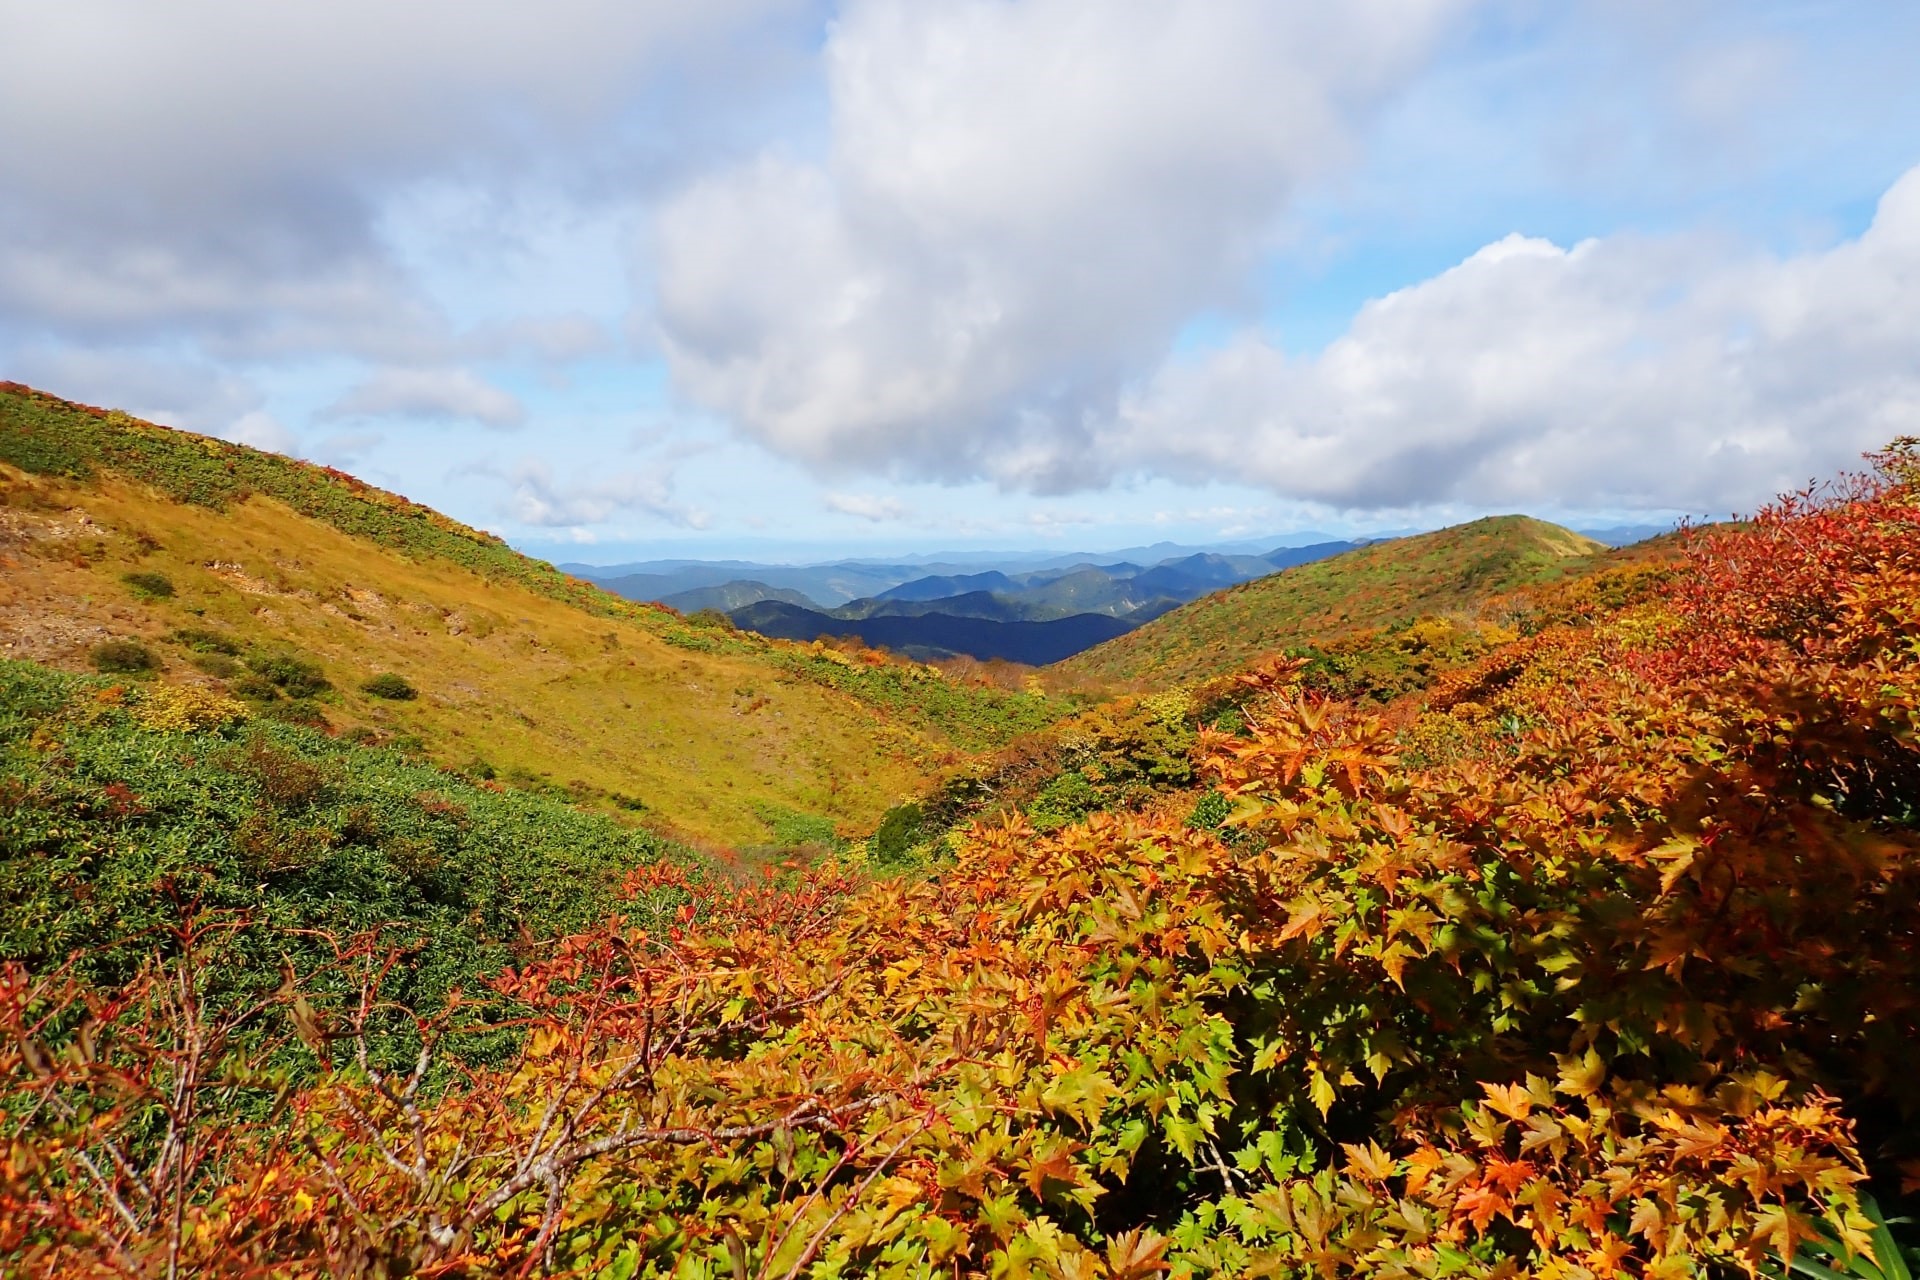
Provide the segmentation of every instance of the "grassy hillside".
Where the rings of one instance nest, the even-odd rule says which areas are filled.
[[[1354,630],[1464,607],[1487,596],[1556,577],[1606,551],[1605,546],[1559,526],[1519,515],[1488,518],[1423,535],[1378,543],[1231,587],[1173,611],[1133,631],[1060,663],[1063,675],[1090,682],[1160,688],[1225,674],[1250,666],[1259,656]]]
[[[0,395],[0,655],[85,670],[103,641],[134,640],[158,661],[150,679],[260,691],[263,710],[377,741],[411,741],[441,763],[621,806],[673,831],[734,844],[764,844],[790,813],[815,815],[851,830],[870,830],[885,810],[963,753],[990,748],[1058,714],[1044,697],[948,683],[927,668],[851,660],[842,654],[693,625],[669,610],[629,603],[517,553],[495,538],[333,471],[74,405],[7,383]],[[266,688],[288,661],[315,665],[330,688],[305,698]],[[419,696],[385,699],[360,687],[381,673],[398,674]]]

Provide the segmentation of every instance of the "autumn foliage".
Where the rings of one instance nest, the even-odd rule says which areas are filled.
[[[11,1141],[0,1167],[0,1250],[35,1274],[834,1275],[1714,1276],[1756,1273],[1817,1229],[1864,1250],[1863,1186],[1897,1198],[1917,1149],[1920,866],[1920,508],[1909,450],[1895,449],[1868,479],[1787,500],[1740,529],[1695,538],[1684,566],[1562,613],[1385,712],[1321,698],[1284,659],[1244,676],[1243,733],[1202,732],[1194,759],[1233,811],[1218,834],[1141,814],[1101,814],[1044,837],[1017,818],[971,830],[940,875],[866,884],[829,869],[737,889],[658,869],[636,873],[630,895],[685,902],[674,926],[643,931],[617,920],[544,948],[427,1020],[389,994],[398,959],[373,939],[341,939],[324,1001],[293,975],[261,1009],[204,1011],[190,954],[244,921],[190,921],[123,990],[93,991],[68,974],[0,974],[0,1062]],[[484,1061],[461,1053],[462,1038],[512,1033],[516,1050]],[[380,1042],[404,1022],[418,1054],[396,1067]]]

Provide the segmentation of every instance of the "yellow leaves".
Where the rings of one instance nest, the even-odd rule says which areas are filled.
[[[1664,844],[1646,853],[1646,858],[1660,869],[1662,896],[1671,894],[1679,880],[1691,870],[1705,846],[1697,837],[1677,835]]]
[[[875,1189],[884,1218],[890,1218],[913,1206],[921,1203],[926,1199],[927,1189],[920,1183],[910,1178],[894,1175],[883,1179]]]
[[[920,972],[922,965],[922,956],[909,954],[896,959],[882,971],[882,986],[888,996],[892,996],[898,992],[901,986]]]
[[[1309,1098],[1324,1117],[1329,1112],[1337,1096],[1333,1085],[1324,1072],[1317,1066],[1310,1071],[1309,1088]]]
[[[1612,1276],[1619,1272],[1621,1263],[1631,1254],[1631,1244],[1610,1232],[1601,1230],[1597,1245],[1583,1256],[1584,1263],[1598,1276]]]
[[[1648,1239],[1656,1239],[1663,1233],[1664,1217],[1661,1205],[1655,1199],[1644,1197],[1635,1202],[1628,1228],[1628,1234]]]
[[[1817,1235],[1817,1226],[1804,1215],[1783,1204],[1764,1204],[1757,1210],[1751,1234],[1754,1241],[1766,1246],[1781,1258],[1793,1258],[1801,1243]]]
[[[1409,960],[1414,957],[1404,943],[1394,942],[1382,950],[1379,956],[1380,964],[1397,987],[1404,989],[1403,973]]]
[[[1041,1094],[1040,1101],[1048,1110],[1073,1116],[1089,1132],[1098,1126],[1104,1106],[1120,1092],[1111,1077],[1089,1064],[1082,1063],[1075,1065],[1054,1079]]]
[[[1288,921],[1278,936],[1278,941],[1284,942],[1296,937],[1305,936],[1309,937],[1318,932],[1323,921],[1324,905],[1317,900],[1303,900],[1290,906]]]
[[[1364,1180],[1374,1183],[1383,1183],[1397,1173],[1397,1165],[1393,1158],[1375,1142],[1371,1141],[1365,1144],[1342,1144],[1342,1149],[1347,1154],[1347,1170]]]
[[[147,727],[160,732],[188,732],[212,730],[243,721],[250,715],[246,706],[231,698],[197,686],[160,685],[141,691],[135,716]]]
[[[1111,1280],[1142,1280],[1146,1277],[1166,1272],[1172,1269],[1163,1261],[1170,1241],[1154,1231],[1135,1229],[1116,1236],[1109,1242],[1106,1252],[1107,1273]]]
[[[1524,1122],[1536,1105],[1551,1105],[1551,1094],[1539,1077],[1530,1077],[1525,1085],[1506,1085],[1483,1082],[1481,1087],[1489,1107],[1517,1122]],[[1543,1101],[1539,1096],[1542,1091],[1548,1095]]]
[[[1558,1092],[1578,1098],[1590,1098],[1596,1095],[1607,1074],[1607,1065],[1594,1048],[1589,1047],[1582,1055],[1556,1055],[1559,1073],[1555,1087]]]
[[[1042,1142],[1034,1153],[1019,1161],[1023,1181],[1037,1198],[1047,1199],[1074,1189],[1089,1186],[1088,1180],[1072,1158],[1081,1148],[1080,1144],[1062,1140]]]

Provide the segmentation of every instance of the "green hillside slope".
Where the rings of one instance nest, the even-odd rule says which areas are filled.
[[[1603,545],[1564,528],[1524,516],[1491,517],[1427,534],[1378,543],[1231,587],[1170,612],[1140,628],[1057,664],[1060,673],[1090,683],[1160,688],[1245,669],[1261,655],[1357,629],[1465,607],[1479,599],[1560,575],[1607,550]]]
[[[991,748],[1052,719],[1060,709],[1044,697],[961,684],[925,667],[877,662],[689,623],[671,610],[628,602],[516,552],[497,538],[329,469],[71,404],[11,383],[0,391],[0,652],[74,670],[98,664],[97,646],[117,639],[142,645],[156,667],[143,678],[254,693],[261,710],[380,742],[410,740],[439,763],[640,813],[664,829],[732,844],[763,844],[791,814],[808,814],[854,831],[870,830],[883,812],[965,753]],[[398,674],[418,696],[389,698],[361,686],[382,673]]]

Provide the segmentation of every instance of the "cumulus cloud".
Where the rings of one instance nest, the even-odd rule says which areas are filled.
[[[488,383],[467,370],[450,368],[386,369],[357,386],[319,413],[323,419],[392,415],[437,420],[476,421],[493,428],[514,428],[525,422],[525,408],[516,396]]]
[[[1336,165],[1352,146],[1353,126],[1418,66],[1463,0],[1358,0],[1341,6],[1256,0],[960,0],[935,7],[904,0],[855,0],[833,28],[824,53],[833,133],[831,157],[817,166],[771,154],[691,186],[657,218],[659,329],[679,387],[783,452],[824,465],[888,465],[940,479],[988,474],[1043,488],[1085,481],[1094,459],[1062,442],[1083,441],[1131,371],[1152,360],[1194,311],[1233,301],[1265,249],[1278,211],[1299,183]]]
[[[907,507],[897,499],[881,496],[863,494],[834,492],[826,494],[824,501],[828,510],[874,522],[888,522],[903,519],[907,513]]]
[[[637,122],[635,100],[727,76],[736,97],[752,99],[753,68],[742,68],[730,37],[795,7],[798,0],[555,0],[535,7],[508,0],[397,6],[366,0],[261,5],[241,0],[187,0],[162,7],[132,0],[56,5],[0,0],[0,43],[10,62],[0,96],[0,332],[9,325],[92,340],[205,334],[230,355],[349,352],[394,361],[443,356],[450,328],[390,251],[380,220],[397,193],[437,177],[501,188],[525,177],[569,193],[612,186],[596,166],[637,167],[671,149],[673,136]]]
[[[223,438],[258,449],[289,455],[296,453],[298,442],[293,433],[268,413],[256,410],[246,414],[217,433]]]
[[[523,459],[504,475],[511,488],[508,510],[521,524],[552,528],[577,528],[602,524],[624,515],[644,513],[671,524],[702,530],[711,522],[708,513],[680,502],[674,497],[672,469],[667,466],[625,473],[586,483],[564,483],[557,480],[548,464],[537,459]]]
[[[1896,435],[1920,429],[1920,167],[1889,189],[1863,235],[1825,250],[1778,258],[1698,237],[1606,237],[1566,247],[1516,234],[1487,246],[1448,272],[1367,304],[1344,335],[1315,357],[1294,359],[1262,335],[1247,333],[1213,354],[1169,363],[1100,429],[1101,453],[1117,466],[1149,467],[1192,478],[1233,476],[1293,497],[1364,509],[1456,500],[1484,506],[1556,500],[1569,505],[1734,510],[1840,469]]]
[[[200,360],[160,357],[140,351],[114,347],[86,349],[45,343],[21,347],[8,355],[8,375],[32,385],[56,389],[78,402],[119,409],[145,421],[251,443],[241,432],[243,422],[252,422],[249,430],[262,427],[265,395],[251,380]],[[266,446],[281,452],[293,452],[297,442],[281,427]]]

